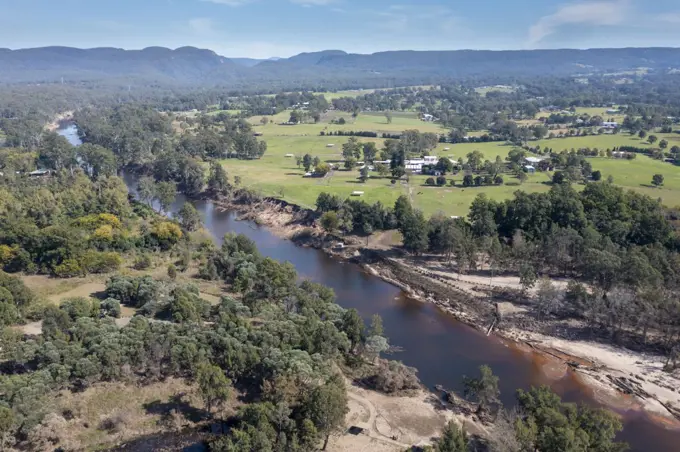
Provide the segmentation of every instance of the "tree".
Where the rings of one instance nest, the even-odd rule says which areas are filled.
[[[536,293],[537,307],[540,317],[551,315],[557,311],[561,301],[560,294],[558,290],[549,278],[542,278],[538,283],[538,285]]]
[[[655,143],[658,141],[658,137],[654,135],[650,135],[648,138],[648,142],[653,145]]]
[[[470,174],[466,174],[463,178],[463,186],[466,187],[470,187],[474,185],[474,177]]]
[[[344,331],[350,341],[352,350],[355,350],[358,345],[363,341],[364,337],[365,324],[363,320],[356,309],[349,309],[344,312],[342,319],[341,331]]]
[[[200,215],[195,207],[189,202],[185,202],[180,210],[177,212],[176,217],[178,218],[181,225],[185,230],[190,231],[194,231],[198,229],[201,225],[201,219]]]
[[[446,178],[443,176],[438,176],[436,179],[436,183],[438,186],[442,186],[446,185]]]
[[[664,183],[664,176],[660,174],[654,174],[652,180],[652,184],[658,187],[662,186]]]
[[[313,160],[311,155],[309,154],[305,154],[302,160],[302,162],[305,172],[309,172],[312,166]]]
[[[660,148],[665,150],[667,148],[669,144],[667,140],[663,139],[659,142],[659,146]]]
[[[435,184],[435,179],[432,177],[430,177],[426,179],[425,184],[429,186],[434,186]]]
[[[499,378],[494,375],[490,367],[486,365],[479,366],[480,377],[476,378],[472,378],[464,377],[463,381],[465,397],[476,399],[478,406],[478,413],[484,412],[493,404],[500,403],[500,391],[498,387]]]
[[[305,410],[309,419],[313,422],[317,429],[325,438],[322,450],[326,449],[331,434],[342,429],[345,423],[345,416],[348,410],[347,406],[348,400],[343,380],[338,377],[334,377],[330,381],[323,385],[318,386],[312,391],[308,400],[305,406]]]
[[[387,124],[391,124],[393,120],[393,116],[391,111],[387,110],[389,111],[385,111],[385,117],[387,121]]]
[[[261,125],[266,126],[269,122],[269,118],[265,116],[262,116],[262,118],[260,120]]]
[[[316,168],[317,167],[318,167],[321,162],[320,158],[317,156],[315,156],[312,160],[312,166]]]
[[[525,172],[521,171],[517,174],[517,177],[520,182],[520,183],[524,183],[528,178],[527,174]]]
[[[361,158],[362,147],[360,142],[356,137],[352,136],[347,142],[343,144],[342,149],[342,154],[344,159],[346,160],[350,158],[358,159]]]
[[[439,171],[444,175],[449,172],[453,171],[453,164],[449,158],[441,157],[435,166],[435,170]]]
[[[199,364],[196,371],[195,378],[201,396],[205,404],[209,414],[212,414],[212,408],[216,405],[226,402],[229,399],[231,391],[230,390],[231,382],[220,367],[213,365],[205,361]]]
[[[320,223],[323,229],[328,233],[332,233],[338,229],[339,225],[339,221],[337,213],[334,211],[327,211],[322,215],[320,219]]]
[[[369,169],[367,165],[364,165],[360,170],[360,179],[363,183],[364,182],[369,178]]]
[[[638,136],[640,139],[644,139],[647,135],[647,132],[644,130],[640,130],[638,134]]]
[[[364,161],[368,163],[369,162],[373,162],[375,159],[378,152],[377,145],[373,142],[368,142],[363,145],[363,151]]]
[[[139,179],[137,188],[138,198],[143,202],[150,204],[155,197],[156,189],[156,185],[154,179],[148,176],[144,176]]]
[[[484,158],[484,154],[477,150],[467,154],[467,163],[473,171],[477,171],[481,166]]]
[[[438,439],[435,444],[435,452],[468,452],[468,441],[467,436],[464,430],[458,427],[457,423],[454,421],[449,421],[443,430],[441,438]]]
[[[535,285],[537,280],[537,276],[535,268],[531,265],[527,263],[522,263],[520,269],[520,284],[524,293],[525,293]]]
[[[159,182],[156,186],[156,190],[155,197],[159,204],[162,211],[168,212],[170,207],[176,198],[177,188],[175,183],[170,181],[166,182]]]
[[[207,183],[208,191],[214,195],[227,195],[231,188],[228,180],[228,176],[223,166],[217,162],[213,162],[210,167],[210,171]]]
[[[518,404],[522,414],[515,422],[515,432],[523,450],[543,452],[570,452],[581,451],[604,452],[621,452],[627,449],[625,443],[615,443],[615,436],[623,429],[618,415],[606,410],[563,402],[549,387],[543,386],[539,388],[532,388],[528,391],[518,390],[517,395]]]
[[[403,237],[403,245],[406,250],[415,254],[419,254],[427,250],[428,244],[427,223],[421,211],[414,211],[412,210],[406,214],[399,228],[400,231]]]
[[[11,445],[13,438],[13,434],[15,430],[15,417],[13,411],[9,408],[5,406],[0,406],[0,450],[5,450],[5,447]]]
[[[371,319],[370,330],[370,336],[384,336],[384,330],[382,317],[378,314],[374,314]]]
[[[345,159],[344,163],[344,167],[349,170],[350,170],[356,166],[357,162],[357,160],[353,157],[349,157]]]
[[[593,181],[600,181],[602,177],[601,171],[600,170],[596,170],[591,173],[591,176]]]

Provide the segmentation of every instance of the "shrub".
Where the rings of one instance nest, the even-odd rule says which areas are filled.
[[[100,311],[101,315],[115,318],[119,318],[121,314],[121,306],[119,301],[112,298],[108,298],[102,302],[100,306]]]
[[[75,259],[66,259],[60,264],[54,267],[53,272],[55,276],[62,278],[69,278],[73,277],[82,276],[84,272],[79,262]]]
[[[100,308],[99,303],[83,297],[77,297],[68,299],[62,302],[60,308],[67,313],[72,320],[75,320],[82,317],[94,317],[98,316]]]
[[[90,251],[83,257],[81,265],[83,269],[90,273],[107,273],[119,269],[123,262],[123,260],[119,254],[115,252],[100,252]]]
[[[177,276],[177,271],[174,265],[173,264],[169,264],[167,270],[168,277],[173,280],[175,280]]]
[[[444,186],[446,183],[446,178],[443,176],[438,176],[436,180],[436,184],[439,186]]]
[[[430,177],[426,179],[425,184],[429,186],[433,186],[435,185],[435,181],[434,178]]]
[[[153,262],[151,256],[147,253],[143,253],[135,259],[133,266],[136,270],[144,270],[149,269],[152,265]]]
[[[494,179],[494,184],[497,185],[503,185],[504,181],[503,177],[501,176],[496,176]]]
[[[391,394],[405,391],[416,390],[420,388],[420,382],[416,374],[417,370],[415,368],[406,366],[401,362],[389,360],[379,360],[375,375],[369,378],[369,383],[374,389]]]

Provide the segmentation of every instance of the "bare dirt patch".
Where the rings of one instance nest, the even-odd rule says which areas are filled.
[[[435,395],[423,390],[412,396],[392,397],[374,391],[370,391],[348,384],[349,412],[346,417],[346,425],[348,429],[354,425],[364,430],[357,435],[349,433],[331,439],[328,449],[333,452],[355,451],[380,452],[402,451],[414,445],[430,445],[433,437],[438,437],[448,420],[455,420],[461,424],[469,425],[470,420],[458,416],[452,411],[448,410],[440,403]]]
[[[55,303],[59,304],[62,300],[70,298],[82,297],[89,298],[87,297],[98,298],[99,294],[105,293],[106,287],[105,283],[93,282],[88,283],[82,284],[75,288],[68,291],[53,295],[49,297],[49,300]]]

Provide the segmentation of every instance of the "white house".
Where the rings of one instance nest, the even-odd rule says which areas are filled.
[[[534,165],[539,163],[544,160],[544,158],[536,157],[526,157],[525,160],[529,165]]]
[[[616,122],[610,122],[606,121],[602,123],[601,127],[605,129],[614,129],[618,128],[618,123]]]
[[[524,168],[525,171],[530,174],[534,174],[536,171],[535,167],[534,167],[530,165],[525,165]]]

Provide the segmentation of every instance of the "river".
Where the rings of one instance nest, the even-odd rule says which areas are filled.
[[[433,305],[411,299],[403,291],[364,271],[357,266],[333,259],[321,251],[297,246],[250,222],[236,220],[235,213],[221,211],[208,201],[195,201],[194,205],[202,216],[205,227],[219,243],[226,232],[242,233],[255,241],[262,254],[278,260],[292,262],[300,276],[333,288],[336,294],[338,304],[345,308],[355,308],[367,320],[376,313],[382,317],[386,334],[391,344],[401,349],[390,357],[418,369],[421,381],[431,389],[436,383],[457,391],[462,391],[462,376],[476,376],[480,365],[487,363],[500,378],[501,397],[504,404],[512,406],[516,388],[528,389],[531,385],[548,384],[565,400],[594,403],[591,390],[580,382],[576,374],[570,371],[560,380],[549,379],[543,370],[543,361],[540,356],[511,346],[495,337],[487,337],[482,333],[456,320]],[[622,412],[624,427],[619,440],[627,441],[633,451],[679,451],[680,432],[667,429],[639,410]],[[74,124],[65,124],[57,131],[75,145],[81,144]],[[187,199],[180,194],[170,210],[175,213]],[[125,177],[128,187],[133,191],[136,185],[133,178]]]

